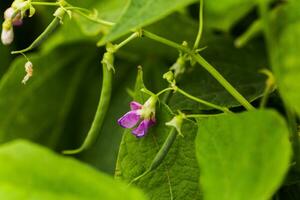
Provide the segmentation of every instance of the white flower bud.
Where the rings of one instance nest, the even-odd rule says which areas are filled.
[[[1,37],[1,40],[4,45],[8,45],[12,43],[14,39],[14,34],[12,25],[10,20],[3,22]]]
[[[11,7],[9,7],[9,8],[5,10],[4,15],[4,19],[11,19],[14,12],[14,9]]]
[[[4,19],[7,20],[12,20],[12,24],[15,26],[23,25],[22,24],[21,14],[19,13],[13,17],[15,10],[14,8],[10,7],[4,12]]]

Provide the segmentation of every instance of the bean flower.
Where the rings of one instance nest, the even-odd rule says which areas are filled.
[[[157,96],[152,96],[142,105],[135,101],[131,101],[130,106],[131,110],[124,115],[119,119],[118,120],[118,124],[124,128],[130,128],[128,129],[134,128],[131,133],[137,137],[142,137],[146,135],[148,131],[148,129],[156,123],[155,114],[155,109],[157,100]]]

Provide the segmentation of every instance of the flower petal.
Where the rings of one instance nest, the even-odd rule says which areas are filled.
[[[150,120],[146,120],[146,119],[142,121],[137,128],[132,131],[133,134],[137,137],[141,137],[145,136],[148,131],[149,128],[155,124],[155,121],[151,119]]]
[[[131,110],[137,110],[142,108],[142,105],[139,103],[135,101],[131,101],[133,102],[130,102],[130,106]]]
[[[119,119],[118,120],[118,124],[124,128],[131,128],[135,126],[140,119],[140,115],[135,111],[130,111],[128,112],[123,116]]]

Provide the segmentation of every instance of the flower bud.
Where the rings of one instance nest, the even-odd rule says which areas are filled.
[[[174,75],[172,71],[169,71],[164,74],[163,75],[163,79],[166,79],[168,82],[172,84],[173,82],[174,84],[175,78],[174,80]]]
[[[105,54],[104,52],[103,58],[101,62],[103,65],[107,65],[105,66],[110,70],[111,70],[115,71],[114,66],[114,46],[112,44],[108,43],[106,48],[107,52]]]
[[[63,19],[66,12],[67,11],[63,8],[62,7],[58,8],[54,13],[53,16],[59,18],[60,20],[61,25],[63,23]]]
[[[183,121],[183,120],[185,117],[186,116],[182,113],[180,113],[180,114],[173,117],[172,120],[171,120],[165,124],[168,126],[174,127],[177,131],[179,135],[183,136],[182,131],[181,133],[181,129]]]
[[[11,7],[9,7],[4,13],[4,19],[7,20],[11,20],[13,25],[16,26],[22,25],[22,23],[21,14],[19,13],[14,16],[13,16],[15,13],[15,9]]]
[[[181,55],[171,67],[171,68],[169,69],[174,71],[174,76],[177,77],[185,72],[186,68],[186,59],[182,56]]]
[[[12,25],[11,20],[5,20],[2,26],[1,40],[4,45],[8,45],[12,43],[14,39],[14,34]]]

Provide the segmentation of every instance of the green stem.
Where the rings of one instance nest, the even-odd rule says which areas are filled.
[[[259,13],[261,17],[263,30],[264,32],[267,45],[269,52],[273,52],[271,51],[273,50],[271,46],[272,42],[272,33],[270,27],[269,28],[270,22],[270,17],[268,13],[268,1],[259,0]]]
[[[63,154],[76,154],[81,152],[84,150],[88,149],[96,140],[100,132],[108,109],[111,96],[112,84],[112,70],[109,70],[106,65],[103,64],[103,80],[99,103],[98,106],[94,120],[86,138],[80,148],[73,150],[67,150],[63,151]]]
[[[88,14],[92,13],[91,12],[91,11],[85,8],[78,7],[74,6],[68,6],[70,7],[65,7],[66,10],[75,10],[73,11],[77,10],[79,11],[86,12]]]
[[[59,2],[31,2],[31,5],[40,6],[59,6],[60,5]]]
[[[168,91],[175,90],[172,88],[166,88],[162,90],[155,95],[158,96],[159,96],[164,93]]]
[[[222,111],[226,113],[232,113],[228,108],[222,107],[206,101],[198,98],[187,93],[181,89],[177,87],[176,87],[175,91],[177,91],[183,95],[197,102],[212,108],[214,108],[218,110]]]
[[[224,115],[224,113],[220,113],[222,114],[193,114],[185,115],[185,117],[190,118],[203,118],[212,117]]]
[[[115,51],[119,50],[121,48],[133,40],[140,36],[140,33],[139,32],[135,32],[132,34],[127,38],[120,43],[116,45],[115,46]]]
[[[215,78],[231,95],[242,105],[248,110],[251,110],[255,108],[237,91],[221,74],[209,63],[202,57],[198,54],[192,54],[191,56]]]
[[[181,45],[162,37],[145,30],[144,29],[143,34],[144,36],[151,39],[169,46],[175,48],[188,54],[214,77],[231,95],[242,105],[248,110],[251,110],[255,108],[236,90],[219,72],[210,64],[202,57],[198,54],[196,54],[191,50],[187,47]]]
[[[74,12],[82,16],[83,17],[84,17],[89,20],[96,23],[107,26],[111,26],[115,25],[115,23],[106,21],[101,19],[95,18],[92,17],[84,13],[79,10],[76,10],[75,8]]]
[[[248,41],[249,41],[254,37],[259,34],[262,30],[262,23],[261,19],[258,19],[253,22],[246,31],[235,40],[234,43],[236,47],[240,48],[246,45]]]
[[[260,108],[264,108],[265,107],[270,93],[271,93],[272,89],[273,88],[267,85],[263,93],[263,96],[260,103]]]
[[[200,43],[201,37],[202,37],[203,27],[203,0],[200,0],[199,17],[199,24],[198,33],[194,44],[194,48],[192,49],[197,49]]]
[[[143,30],[143,36],[144,36],[155,41],[162,43],[166,45],[182,51],[186,53],[191,54],[192,52],[189,48],[172,41],[157,35],[145,30]]]

